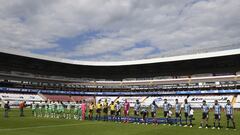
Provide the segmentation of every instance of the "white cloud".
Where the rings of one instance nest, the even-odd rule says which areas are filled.
[[[122,60],[124,60],[124,58],[128,58],[129,60],[144,59],[146,55],[147,55],[151,54],[152,50],[153,52],[155,48],[151,47],[144,47],[142,48],[136,48],[125,51],[121,53]]]
[[[42,49],[55,48],[60,51],[51,51],[47,54],[66,58],[83,57],[87,60],[129,60],[156,57],[164,55],[171,55],[189,51],[229,45],[240,42],[240,1],[236,0],[143,0],[73,0],[69,1],[65,0],[43,0],[39,1],[29,0],[14,0],[8,1],[4,0],[0,0],[0,47],[28,51]],[[80,44],[76,44],[72,51],[59,50],[59,45],[55,43],[58,39],[72,37],[82,34],[90,30],[99,31],[102,36],[91,39]],[[150,43],[148,46],[140,48],[135,44],[146,40]],[[162,51],[158,53],[150,54],[153,48]],[[96,54],[97,58],[93,58]]]

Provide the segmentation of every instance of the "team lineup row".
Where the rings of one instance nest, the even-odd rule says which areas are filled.
[[[52,101],[48,102],[32,103],[31,107],[32,109],[32,113],[35,117],[58,118],[62,118],[71,119],[73,118],[77,120],[86,120],[84,119],[94,120],[93,115],[95,111],[95,120],[113,121],[120,122],[123,120],[125,123],[130,121],[129,112],[130,108],[130,104],[126,99],[123,104],[118,101],[116,102],[113,101],[109,104],[106,99],[103,103],[100,99],[96,104],[93,103],[87,104],[85,100],[73,103],[69,102],[65,104],[62,102],[57,101],[57,102]],[[177,101],[178,99],[175,100],[175,104],[174,106],[169,103],[165,98],[162,106],[164,117],[164,125],[168,124],[172,124],[187,127],[187,126],[192,127],[193,125],[192,123],[194,114],[194,110],[185,98],[183,105]],[[199,128],[203,128],[205,125],[205,129],[209,127],[208,123],[209,115],[210,110],[213,110],[214,114],[214,118],[213,129],[220,129],[221,127],[220,123],[221,119],[221,114],[224,109],[226,116],[227,120],[227,124],[226,129],[230,129],[230,121],[232,124],[232,129],[236,130],[233,114],[234,110],[229,99],[224,107],[219,104],[217,100],[211,109],[204,100],[201,106],[202,114],[202,120]],[[148,118],[150,112],[152,120],[151,123],[155,124],[159,124],[158,120],[156,117],[157,111],[160,107],[153,101],[149,107],[141,106],[141,103],[137,100],[133,108],[134,112],[134,117],[132,122],[137,123],[149,123]],[[173,109],[175,113],[174,120],[172,122]],[[182,118],[182,114],[184,115]]]

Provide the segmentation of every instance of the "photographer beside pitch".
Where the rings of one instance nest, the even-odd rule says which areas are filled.
[[[10,109],[9,101],[6,101],[8,102],[4,104],[4,118],[8,118],[8,113]]]

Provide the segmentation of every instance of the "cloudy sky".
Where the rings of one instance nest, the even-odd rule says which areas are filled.
[[[240,48],[240,0],[0,0],[0,48],[40,54],[57,57],[72,59],[98,61],[114,61],[143,59],[192,52],[197,52],[200,50],[210,50],[209,48],[233,47]]]

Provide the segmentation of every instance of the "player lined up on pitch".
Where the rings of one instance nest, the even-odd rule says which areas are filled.
[[[154,100],[148,107],[144,106],[137,100],[133,108],[133,116],[135,117],[130,117],[129,113],[130,109],[130,104],[126,99],[124,103],[110,101],[110,105],[106,99],[103,103],[100,99],[95,105],[93,102],[87,104],[85,100],[73,103],[69,102],[65,103],[59,101],[55,102],[55,101],[35,103],[33,102],[31,106],[32,110],[32,115],[36,117],[55,118],[73,119],[80,120],[86,120],[84,119],[93,120],[100,120],[107,121],[122,122],[126,123],[131,122],[138,124],[147,124],[151,123],[157,126],[159,123],[163,123],[163,125],[170,125],[188,127],[193,127],[194,114],[194,110],[188,102],[186,98],[183,104],[179,103],[178,99],[175,100],[175,106],[171,105],[165,98],[162,107],[164,118],[157,118],[157,113],[160,108]],[[221,129],[221,116],[223,109],[225,112],[227,120],[226,129],[228,130],[230,127],[230,122],[232,123],[232,127],[235,131],[236,127],[233,115],[233,107],[228,99],[226,106],[222,107],[216,100],[212,108],[208,106],[205,100],[204,100],[201,107],[202,113],[202,120],[200,124],[199,128],[209,128],[209,122],[208,124],[210,110],[212,109],[214,113],[214,121],[212,129]],[[175,115],[173,118],[173,111]],[[148,115],[151,114],[151,116]]]

